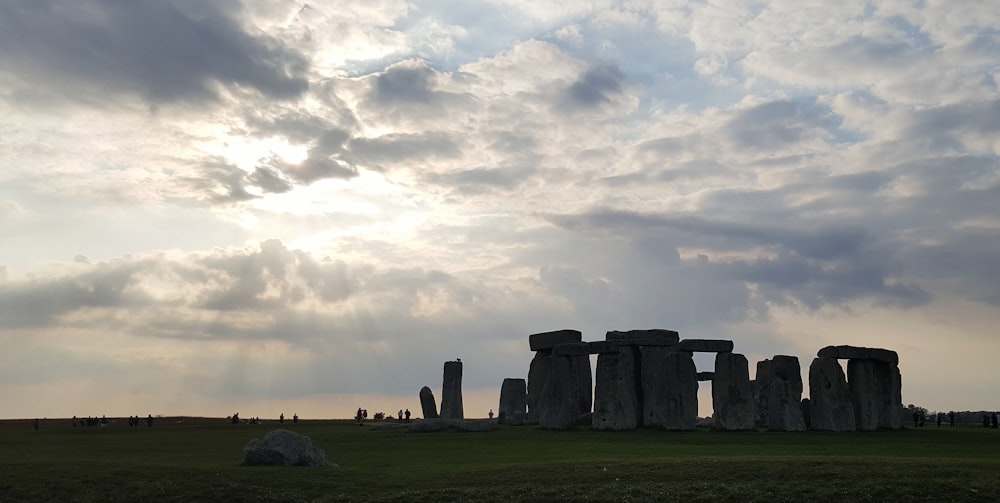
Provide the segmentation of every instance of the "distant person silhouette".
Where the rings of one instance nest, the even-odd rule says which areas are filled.
[[[404,416],[405,414],[405,422],[408,423],[410,422],[411,414],[410,410],[407,408],[405,411]]]
[[[950,427],[954,427],[955,425],[955,412],[953,411],[949,411],[948,415],[949,419]]]
[[[488,413],[489,419],[493,419],[494,415],[494,412],[491,408]]]
[[[403,420],[403,416],[404,414],[402,409],[401,408],[398,412],[397,417],[399,422],[402,422]]]
[[[151,414],[150,413],[147,417],[147,427],[150,428],[152,427],[153,423],[153,418]]]
[[[283,413],[281,413],[279,418],[279,422],[283,424],[284,422],[284,417]]]
[[[293,423],[297,423],[299,419],[299,418],[296,413],[295,415],[294,413],[293,418]]]

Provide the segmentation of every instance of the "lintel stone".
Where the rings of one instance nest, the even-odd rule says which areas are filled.
[[[697,352],[708,352],[721,353],[732,352],[734,346],[733,341],[729,340],[699,339],[684,339],[679,342],[678,349],[682,351]]]
[[[679,341],[679,333],[675,331],[663,329],[646,329],[644,330],[614,331],[607,332],[606,337],[606,341],[613,341],[623,345],[652,346],[676,346]]]
[[[821,358],[826,357],[841,359],[859,359],[880,361],[889,363],[898,364],[899,361],[897,352],[891,350],[875,348],[860,347],[845,345],[839,346],[828,346],[823,348],[818,351],[817,356]]]
[[[557,345],[568,343],[578,343],[582,341],[582,335],[580,331],[569,329],[560,330],[533,334],[529,336],[529,346],[532,351],[536,351],[554,348]]]

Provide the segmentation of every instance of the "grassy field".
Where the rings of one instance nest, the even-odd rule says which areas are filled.
[[[410,433],[401,430],[373,431],[347,421],[307,421],[283,426],[310,436],[340,468],[243,467],[238,464],[244,444],[279,426],[276,422],[260,425],[230,425],[224,419],[160,418],[153,427],[129,428],[123,419],[103,428],[71,428],[68,421],[44,421],[36,432],[29,421],[0,421],[0,501],[410,501],[899,501],[1000,501],[1000,431],[991,429],[934,427],[868,433],[673,432],[651,429],[623,432],[576,431],[552,432],[530,427],[506,427],[487,433]]]

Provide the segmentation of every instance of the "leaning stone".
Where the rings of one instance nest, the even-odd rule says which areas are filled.
[[[600,430],[620,430],[635,429],[638,425],[642,413],[641,390],[638,378],[639,353],[637,349],[632,347],[623,347],[621,351],[612,353],[603,353],[598,356],[595,379],[594,410],[592,421],[592,428]]]
[[[756,411],[756,403],[752,392],[747,359],[744,355],[732,353],[717,353],[715,361],[715,370],[712,381],[712,391],[715,425],[718,429],[727,430],[753,430]]]
[[[841,359],[860,359],[875,360],[894,364],[898,364],[898,355],[895,351],[878,348],[871,348],[843,345],[839,346],[828,346],[823,348],[818,351],[817,356]]]
[[[546,349],[536,352],[530,364],[527,383],[527,407],[526,422],[529,424],[538,424],[542,411],[543,405],[541,397],[544,387],[549,375],[548,360],[551,350]]]
[[[578,342],[582,342],[582,335],[580,331],[569,329],[560,330],[533,334],[529,336],[529,342],[530,350],[535,351],[551,349],[560,344]]]
[[[697,352],[712,352],[719,353],[732,352],[734,346],[733,341],[727,340],[697,339],[684,339],[679,342],[678,350],[682,351]]]
[[[851,401],[851,393],[843,371],[837,359],[829,357],[817,357],[812,362],[809,369],[810,407],[810,426],[812,430],[829,431],[852,431],[856,430],[855,413]]]
[[[584,388],[580,375],[582,371],[580,367],[580,359],[586,359],[589,378],[589,355],[582,356],[551,356],[547,358],[549,374],[542,392],[541,400],[542,404],[539,425],[544,429],[564,430],[574,427],[581,412],[581,405],[584,393],[589,393],[589,385]]]
[[[318,447],[314,446],[310,437],[291,431],[283,429],[279,429],[268,432],[262,439],[253,439],[244,447],[242,462],[245,465],[309,466],[311,467],[336,466],[328,460],[324,451]]]
[[[440,414],[441,418],[450,419],[464,419],[464,410],[462,392],[462,379],[463,367],[461,361],[447,361],[444,365],[442,392],[442,401]]]
[[[426,419],[430,419],[439,418],[436,402],[432,391],[429,387],[425,386],[420,389],[419,395],[423,417]]]
[[[527,389],[525,380],[517,378],[505,378],[502,383],[498,411],[498,423],[503,424],[508,423],[508,418],[512,417],[515,413],[520,412],[521,418],[521,422],[523,423],[526,407]]]
[[[615,331],[610,331],[606,333],[606,340],[617,342],[623,345],[656,346],[676,346],[679,342],[679,334],[675,331],[663,329],[647,329],[645,330]]]
[[[805,431],[805,426],[801,411],[801,397],[803,388],[800,369],[797,357],[782,355],[778,355],[771,359],[774,373],[768,388],[768,393],[767,429],[777,431]]]
[[[579,342],[577,343],[566,343],[558,345],[552,348],[552,355],[559,356],[565,356],[588,355],[590,354],[590,348],[589,343]]]

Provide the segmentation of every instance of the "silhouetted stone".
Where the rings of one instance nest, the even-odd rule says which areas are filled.
[[[754,429],[756,410],[756,403],[752,392],[747,359],[744,355],[724,352],[716,354],[714,378],[712,380],[712,391],[715,422],[715,427],[724,430],[749,430]]]
[[[855,418],[858,430],[873,430],[879,428],[900,429],[902,425],[901,377],[897,364],[871,359],[850,359],[848,363],[848,386],[851,392],[851,398],[855,413]]]
[[[515,413],[520,412],[520,424],[523,423],[526,410],[527,389],[525,380],[518,378],[505,378],[502,383],[498,411],[498,423],[503,424],[511,424],[507,419],[513,417]]]
[[[568,343],[560,344],[552,348],[552,355],[557,356],[567,356],[590,355],[590,344],[583,342],[578,342],[576,343]]]
[[[464,419],[464,410],[462,392],[462,381],[463,367],[461,361],[447,361],[444,365],[442,392],[442,399],[440,417],[446,419]]]
[[[592,427],[601,430],[623,430],[636,428],[639,424],[639,418],[642,414],[641,390],[638,378],[639,352],[635,347],[623,347],[620,351],[612,353],[602,353],[598,355],[595,380],[594,407]]]
[[[854,408],[856,426],[857,430],[868,431],[876,430],[879,425],[879,417],[882,406],[880,394],[881,390],[877,368],[878,362],[868,359],[849,359],[848,363],[847,378],[851,396],[851,402]]]
[[[526,413],[523,411],[515,411],[514,413],[509,415],[506,419],[506,424],[514,426],[519,426],[525,424],[526,417]]]
[[[590,378],[589,355],[573,356],[553,356],[547,357],[548,375],[542,393],[541,399],[542,403],[539,424],[542,428],[560,430],[569,429],[575,426],[580,416],[589,412]],[[582,410],[586,404],[588,410]]]
[[[546,382],[548,378],[548,363],[547,359],[550,355],[551,349],[537,351],[530,364],[527,383],[527,406],[526,423],[531,424],[538,424],[543,406],[541,396]]]
[[[697,372],[691,352],[671,351],[666,354],[666,380],[665,413],[662,425],[666,430],[694,430],[697,424],[698,402],[697,393],[698,389]]]
[[[810,398],[802,398],[800,405],[800,409],[803,419],[804,424],[806,429],[810,429],[811,425],[811,413]]]
[[[567,343],[582,342],[582,335],[580,331],[568,329],[554,331],[539,333],[529,335],[529,346],[532,351],[548,350],[558,345]]]
[[[765,359],[757,362],[756,371],[756,377],[752,384],[752,390],[756,400],[757,408],[756,413],[755,426],[759,428],[767,426],[768,414],[769,385],[773,377],[773,362],[769,359]]]
[[[587,343],[590,349],[590,354],[612,353],[618,351],[621,345],[614,341],[592,341]]]
[[[826,357],[817,357],[812,361],[809,371],[810,405],[810,428],[814,430],[827,431],[852,431],[856,429],[854,408],[851,403],[851,393],[842,368],[836,358]]]
[[[606,340],[616,342],[622,345],[657,346],[676,346],[679,342],[679,334],[675,331],[663,329],[646,329],[644,330],[616,331],[610,331],[606,333]]]
[[[698,352],[714,352],[719,353],[728,352],[732,352],[734,346],[733,341],[727,340],[699,339],[685,339],[679,341],[677,349],[681,351]]]
[[[698,372],[697,377],[698,381],[713,381],[715,372],[709,371],[705,371],[703,372]]]
[[[897,363],[886,363],[878,366],[883,369],[884,375],[888,377],[883,383],[881,391],[882,407],[879,424],[880,428],[898,429],[902,428],[903,420],[903,409],[901,393],[901,375]]]
[[[669,354],[675,351],[673,347],[667,346],[644,346],[639,348],[639,381],[641,389],[641,396],[642,413],[637,423],[638,426],[661,426],[667,421],[667,403],[671,397],[672,392],[668,378],[668,366],[667,359]]]
[[[880,361],[898,365],[898,354],[894,351],[878,348],[871,348],[843,345],[839,346],[828,346],[818,350],[817,357],[826,357],[840,359],[864,359]]]
[[[482,420],[471,420],[455,419],[438,418],[434,419],[426,419],[413,422],[408,425],[410,431],[420,433],[428,433],[448,430],[452,431],[467,432],[483,432],[495,430],[499,428],[497,421],[492,419]]]
[[[798,360],[795,356],[777,355],[772,359],[773,375],[767,387],[767,400],[768,405],[767,416],[767,428],[776,431],[804,431],[805,427],[801,411],[802,379]]]
[[[314,445],[309,437],[289,430],[277,429],[269,432],[261,439],[253,439],[244,447],[242,463],[246,465],[306,466],[314,467],[329,466],[336,466],[328,460],[324,451]]]
[[[423,417],[427,419],[439,418],[436,402],[432,391],[429,387],[425,386],[420,389],[419,394]]]

